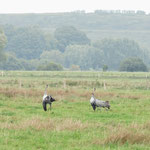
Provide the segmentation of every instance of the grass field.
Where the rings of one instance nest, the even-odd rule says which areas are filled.
[[[102,150],[142,150],[140,149],[146,150],[150,149],[150,73],[130,73],[108,72],[38,72],[8,71],[0,76],[0,150]],[[104,100],[109,100],[111,105],[111,109],[107,111],[105,109],[93,111],[89,101],[94,88],[96,88],[95,95],[96,98]],[[57,100],[52,105],[52,110],[50,111],[44,112],[42,106],[42,98],[46,84],[49,84],[48,92]]]

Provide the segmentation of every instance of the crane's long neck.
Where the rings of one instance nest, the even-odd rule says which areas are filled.
[[[47,95],[47,92],[48,84],[45,89],[45,91],[44,95]]]

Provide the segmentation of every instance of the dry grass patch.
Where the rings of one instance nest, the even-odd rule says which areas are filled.
[[[33,98],[34,96],[34,100],[38,102],[38,101],[41,102],[42,97],[44,93],[44,90],[29,89],[28,87],[28,89],[22,88],[0,88],[0,94],[4,94],[5,96],[14,98],[15,97],[20,96],[27,97],[31,97]],[[81,93],[79,92],[75,89],[73,90],[59,89],[55,90],[57,89],[50,89],[46,92],[55,98],[57,100],[61,100],[67,97],[72,97],[73,95],[76,96],[80,96]]]
[[[118,143],[123,144],[127,143],[127,142],[131,144],[138,144],[142,143],[149,144],[150,142],[150,136],[146,134],[141,132],[142,131],[134,132],[128,129],[124,129],[120,128],[122,129],[113,130],[110,135],[111,136],[109,136],[104,140],[104,144],[114,143],[114,144]]]
[[[44,120],[37,117],[32,119],[26,120],[16,124],[8,123],[9,122],[5,123],[0,123],[0,128],[3,129],[11,129],[20,130],[24,130],[28,128],[32,128],[38,130],[49,130],[60,131],[67,130],[71,131],[76,130],[81,130],[86,128],[90,125],[87,123],[83,123],[79,120],[66,119],[62,120],[48,119],[46,119]]]
[[[27,88],[0,88],[0,94],[3,94],[8,97],[14,98],[18,96],[26,97],[27,98],[29,97],[33,99],[33,101],[37,102],[41,102],[43,94],[44,94],[44,90],[39,90],[31,88],[25,89]],[[76,98],[80,97],[80,100],[85,101],[89,100],[91,96],[92,92],[93,91],[82,91],[76,88],[72,89],[57,89],[49,88],[47,92],[49,94],[57,100],[57,101],[65,99],[72,97]],[[104,97],[107,98],[111,98],[116,96],[117,95],[111,92],[95,92],[95,96],[98,98]],[[72,99],[70,100],[75,101],[74,99],[72,100]]]
[[[0,88],[0,94],[3,94],[7,96],[8,97],[15,97],[19,95],[26,97],[30,97],[39,96],[43,94],[44,93],[42,93],[39,91],[29,89],[17,88]]]
[[[55,130],[59,131],[66,130],[71,130],[69,131],[74,130],[79,130],[87,128],[89,126],[88,123],[83,123],[80,121],[79,120],[75,121],[71,119],[67,119],[63,121],[62,120],[62,124],[61,121],[55,128]]]
[[[18,96],[26,97],[29,98],[27,97],[33,98],[33,101],[40,102],[41,102],[43,94],[44,94],[44,91],[42,90],[31,89],[17,88],[0,88],[0,94],[2,94],[8,97],[14,98]],[[66,92],[65,91],[59,90],[56,92],[56,90],[54,91],[55,90],[52,90],[48,91],[48,94],[53,95],[51,96],[56,97],[57,100],[63,99],[65,95],[68,95],[64,93]]]
[[[100,140],[94,140],[94,144],[98,144],[102,145],[109,144],[123,144],[127,143],[132,144],[150,144],[150,136],[149,132],[150,126],[149,128],[150,123],[149,122],[142,125],[136,124],[138,123],[133,123],[126,127],[123,127],[125,126],[119,124],[119,125],[115,127],[110,126],[109,125],[108,130],[105,131],[107,135],[108,136],[104,139]]]
[[[146,97],[142,95],[139,95],[135,94],[137,95],[133,95],[129,94],[131,95],[127,94],[129,95],[124,94],[119,96],[121,98],[132,99],[136,100],[144,98],[146,98]]]

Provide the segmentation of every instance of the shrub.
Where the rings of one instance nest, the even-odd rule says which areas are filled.
[[[103,71],[106,72],[108,70],[108,66],[107,65],[103,65]]]
[[[133,58],[135,57],[131,58],[129,58],[125,60],[124,60],[121,62],[119,70],[121,71],[134,72],[139,72],[139,71],[143,72],[147,72],[148,71],[147,67],[140,58],[135,58],[137,57]]]
[[[63,68],[60,64],[56,64],[56,63],[51,62],[45,65],[42,65],[38,66],[37,70],[50,71],[62,71],[63,69]]]

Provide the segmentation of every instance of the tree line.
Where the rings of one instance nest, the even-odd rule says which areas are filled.
[[[145,12],[140,10],[136,11],[132,10],[95,10],[95,12],[91,13],[85,13],[85,11],[78,11],[63,13],[54,13],[34,14],[0,14],[0,24],[10,24],[19,27],[32,26],[36,25],[41,27],[42,28],[49,28],[54,29],[61,26],[65,25],[69,25],[74,26],[80,29],[92,29],[119,30],[125,29],[126,30],[150,30],[149,23],[150,18],[150,14],[146,14]]]
[[[0,35],[0,41],[2,42],[1,53],[3,48],[5,50],[5,58],[8,58],[0,64],[0,69],[9,70],[54,70],[53,68],[57,68],[56,70],[63,70],[63,68],[75,70],[101,70],[105,66],[107,66],[109,70],[119,70],[121,62],[127,58],[136,57],[144,61],[145,64],[149,66],[150,61],[149,51],[139,46],[139,44],[133,40],[125,38],[116,39],[110,38],[94,41],[87,37],[86,33],[78,29],[73,26],[62,26],[57,28],[52,32],[48,32],[43,30],[39,27],[35,26],[25,27],[15,27],[10,25],[3,26],[4,31],[1,30]],[[0,55],[4,58],[4,56]]]

